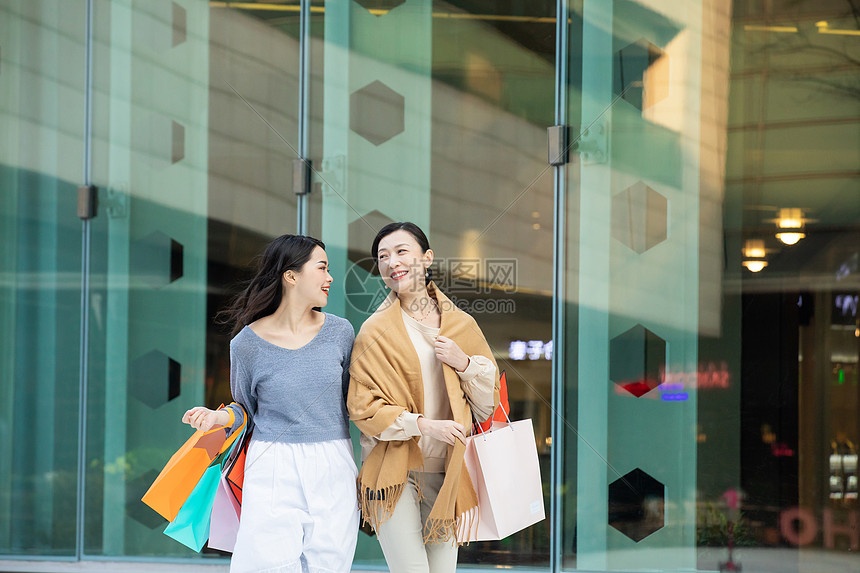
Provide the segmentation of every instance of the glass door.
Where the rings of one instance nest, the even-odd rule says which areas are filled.
[[[553,124],[555,20],[555,1],[498,4],[463,1],[358,2],[326,2],[324,12],[312,12],[311,152],[318,171],[310,198],[310,232],[324,238],[339,293],[331,297],[327,310],[347,316],[357,329],[379,303],[384,293],[368,252],[376,231],[390,221],[413,221],[426,231],[436,256],[435,278],[442,289],[478,321],[506,375],[513,417],[533,419],[544,481],[549,492],[552,412],[553,173],[546,163],[546,128]],[[550,562],[548,520],[500,542],[474,543],[460,551],[461,565],[505,563],[544,567]],[[361,534],[355,564],[380,566],[384,564],[377,540]]]
[[[622,1],[585,0],[572,3],[570,16],[568,122],[572,126],[571,161],[566,174],[564,253],[565,415],[568,426],[562,428],[566,455],[561,477],[565,493],[562,512],[563,567],[594,570],[696,569],[697,392],[685,373],[697,372],[698,332],[712,317],[699,314],[703,296],[712,296],[700,288],[700,273],[720,267],[717,252],[700,251],[700,194],[705,182],[700,168],[712,150],[700,145],[703,2]]]
[[[83,181],[85,90],[86,1],[78,0],[68,2],[1,0],[0,9],[0,257],[0,426],[0,553],[25,556],[74,556],[76,545],[76,509],[80,356],[82,232],[76,209],[77,188]]]
[[[189,428],[180,422],[184,410],[200,404],[213,408],[229,401],[229,332],[213,321],[252,270],[253,259],[271,238],[296,230],[296,199],[291,182],[298,135],[299,11],[261,10],[250,4],[234,9],[224,4],[198,0],[184,2],[96,0],[93,5],[93,179],[98,191],[98,211],[92,222],[90,294],[85,306],[89,316],[87,423],[84,551],[85,555],[199,557],[161,533],[166,522],[139,500],[170,456],[189,437]]]

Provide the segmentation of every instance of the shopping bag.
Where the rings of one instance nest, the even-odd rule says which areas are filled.
[[[458,533],[458,541],[463,542],[493,540],[500,540],[545,518],[542,484],[532,421],[527,419],[506,424],[491,431],[469,436],[466,441],[465,464],[478,497],[477,525],[473,527],[462,527]]]
[[[215,496],[211,513],[208,547],[214,549],[232,553],[235,546],[241,513],[241,505],[231,490],[225,475],[221,475]]]
[[[183,504],[175,517],[168,525],[163,533],[178,541],[189,548],[199,552],[209,537],[211,515],[216,494],[221,478],[221,465],[213,465],[206,470]]]
[[[237,439],[222,466],[222,474],[213,504],[210,522],[210,529],[208,547],[232,553],[236,542],[241,512],[241,488],[243,484],[245,458],[251,433],[247,426],[241,436]]]
[[[225,481],[229,491],[240,507],[242,500],[242,493],[244,478],[245,465],[248,447],[252,433],[253,432],[247,431],[236,449],[237,454],[234,459],[229,461],[224,472]]]
[[[222,454],[243,434],[247,421],[247,416],[245,416],[240,427],[227,438],[227,427],[218,427],[205,432],[197,430],[170,459],[143,497],[142,501],[169,521],[173,521],[182,506],[208,467]]]
[[[505,371],[502,371],[500,377],[500,404],[496,409],[492,417],[484,422],[479,424],[481,431],[486,432],[493,428],[493,422],[506,422],[507,418],[506,412],[510,412]]]

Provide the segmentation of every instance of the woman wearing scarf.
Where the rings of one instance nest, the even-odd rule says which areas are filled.
[[[477,497],[464,463],[465,441],[473,423],[489,419],[499,402],[498,370],[489,347],[474,318],[457,308],[430,280],[429,269],[434,256],[424,232],[413,223],[392,223],[379,230],[370,250],[390,294],[361,328],[353,349],[347,405],[351,419],[361,431],[362,465],[358,480],[359,502],[363,518],[376,532],[391,573],[449,573],[456,570],[458,530],[476,527]]]

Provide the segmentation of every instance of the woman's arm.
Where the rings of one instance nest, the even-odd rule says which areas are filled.
[[[478,422],[484,422],[492,416],[496,408],[495,399],[495,389],[497,376],[496,367],[490,359],[481,355],[470,356],[468,367],[462,372],[457,371],[461,381],[461,385],[475,417]]]
[[[421,432],[418,425],[418,421],[423,415],[404,411],[398,417],[393,424],[374,437],[379,440],[384,441],[404,441],[416,436],[420,436]]]
[[[229,426],[228,435],[241,426],[243,413],[242,408],[236,404],[231,404],[226,407],[216,410],[200,406],[189,409],[182,417],[182,422],[190,425],[197,430],[207,431],[216,426]],[[251,380],[231,345],[231,390],[234,400],[240,403],[256,406],[256,400],[252,397],[251,386]],[[251,418],[252,414],[250,411],[246,414]]]

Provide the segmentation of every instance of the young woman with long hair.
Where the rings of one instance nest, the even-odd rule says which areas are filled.
[[[348,320],[317,310],[326,305],[332,281],[324,244],[316,238],[284,234],[267,245],[256,275],[228,309],[219,316],[234,328],[230,346],[232,395],[247,412],[254,427],[246,458],[241,518],[230,572],[348,572],[351,566],[357,539],[356,469],[349,434],[345,398],[354,332]],[[200,406],[188,410],[181,420],[204,431],[220,424],[235,430],[241,422],[241,410],[234,405],[214,411]]]
[[[498,369],[484,335],[473,318],[455,306],[429,278],[433,254],[425,234],[413,223],[391,223],[379,231],[370,250],[390,294],[360,330],[355,342],[347,403],[351,419],[361,431],[362,466],[359,478],[359,502],[364,520],[374,527],[391,573],[452,573],[457,568],[457,531],[475,526],[477,498],[464,463],[465,441],[473,422],[489,419],[499,402]]]

